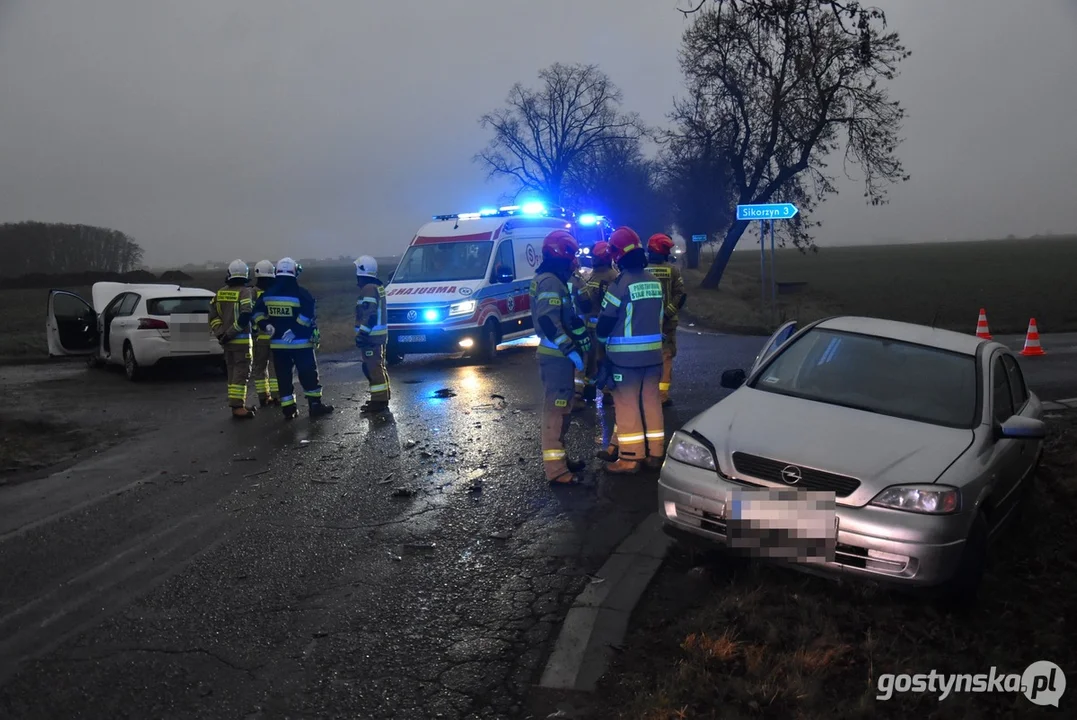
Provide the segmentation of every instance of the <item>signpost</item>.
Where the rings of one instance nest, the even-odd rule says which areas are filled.
[[[766,223],[770,222],[771,278],[772,309],[776,312],[776,281],[774,271],[774,256],[775,250],[774,227],[774,221],[791,219],[798,214],[799,209],[791,203],[779,203],[775,204],[752,204],[736,206],[736,221],[760,221],[760,259],[761,281],[761,313],[765,312],[765,253]]]
[[[699,243],[703,243],[707,241],[707,235],[703,234],[697,234],[692,236],[692,242]]]

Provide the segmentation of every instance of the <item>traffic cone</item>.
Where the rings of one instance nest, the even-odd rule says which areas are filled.
[[[992,339],[989,329],[985,309],[981,308],[979,312],[975,335],[981,339],[990,340]]]
[[[1019,353],[1024,356],[1041,356],[1046,354],[1040,344],[1039,334],[1035,317],[1030,320],[1027,332],[1024,347]]]

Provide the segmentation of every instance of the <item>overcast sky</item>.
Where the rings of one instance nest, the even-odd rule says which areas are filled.
[[[94,224],[120,229],[138,239],[152,264],[224,259],[399,252],[431,214],[475,210],[496,200],[502,188],[488,183],[471,158],[487,142],[476,118],[501,104],[514,81],[534,82],[537,70],[556,61],[598,63],[624,91],[626,107],[659,124],[682,83],[675,55],[685,23],[674,0],[379,0],[0,0],[0,221],[36,220]],[[913,53],[892,92],[909,110],[901,153],[913,180],[893,190],[887,208],[865,208],[859,186],[851,181],[820,210],[819,245],[1077,231],[1077,2],[1073,0],[876,0]]]

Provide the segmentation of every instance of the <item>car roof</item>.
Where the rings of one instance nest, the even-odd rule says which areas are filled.
[[[815,327],[823,329],[874,336],[931,347],[962,354],[975,355],[980,345],[989,342],[971,334],[967,334],[916,324],[877,318],[853,316],[838,316],[821,321]]]
[[[190,288],[182,287],[172,283],[149,283],[143,284],[135,283],[99,282],[92,285],[92,303],[96,311],[100,312],[115,298],[122,293],[129,292],[136,292],[144,299],[153,299],[165,297],[213,297],[216,293],[202,288]]]

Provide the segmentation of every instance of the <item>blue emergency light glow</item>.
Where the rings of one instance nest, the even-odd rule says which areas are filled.
[[[523,205],[521,209],[524,214],[531,215],[540,215],[544,214],[546,209],[544,204],[540,202],[528,202]]]
[[[578,221],[580,225],[588,226],[596,224],[598,219],[596,215],[592,214],[584,214],[579,216]]]
[[[423,319],[429,322],[437,321],[439,316],[438,311],[433,309],[428,309],[423,312]]]
[[[498,211],[497,209],[489,208],[484,208],[479,211],[479,216],[485,216],[496,215]]]

